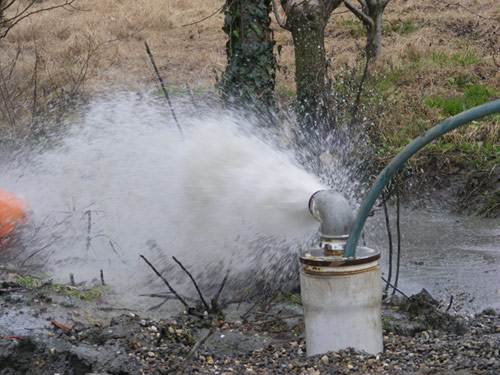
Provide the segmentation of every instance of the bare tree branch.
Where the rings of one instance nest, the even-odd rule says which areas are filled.
[[[186,307],[189,311],[190,307],[183,297],[181,297],[169,283],[161,274],[149,261],[145,256],[141,255],[140,256],[153,271],[164,283],[167,287],[185,307]]]
[[[183,136],[183,132],[182,127],[181,127],[175,112],[163,79],[160,74],[159,70],[156,64],[154,57],[150,48],[147,42],[145,40],[144,44],[145,44],[146,51],[149,57],[154,70],[168,104],[171,111],[172,116],[181,135],[182,136]]]
[[[31,11],[30,10],[37,2],[37,0],[31,0],[29,4],[25,6],[22,10],[18,11],[15,15],[9,18],[0,19],[0,30],[4,29],[0,34],[0,39],[5,38],[12,28],[25,19],[35,14],[36,14],[72,5],[76,0],[65,0],[64,3],[58,4],[44,8],[39,9]],[[13,0],[8,4],[0,10],[0,16],[6,10],[14,4],[15,0]]]
[[[197,283],[192,275],[178,259],[174,256],[172,256],[172,258],[181,268],[188,276],[192,282],[199,296],[201,301],[205,307],[208,312],[210,308],[210,307],[206,301]]]
[[[219,311],[220,310],[219,305],[219,299],[223,289],[227,281],[230,271],[229,269],[228,269],[224,278],[216,294],[212,300],[211,300],[212,310],[211,312],[215,313]]]
[[[201,19],[187,24],[181,25],[183,27],[191,26],[197,24],[201,23],[210,18],[224,11],[227,6],[227,2],[226,1],[223,5],[207,16]]]
[[[344,0],[344,3],[347,8],[358,18],[364,23],[371,26],[373,28],[374,24],[373,20],[360,10],[357,8],[347,0]]]
[[[15,1],[16,1],[18,0],[13,0],[9,3],[6,4],[8,5],[3,6],[5,7],[0,8],[0,14],[2,13],[10,7],[12,6]]]

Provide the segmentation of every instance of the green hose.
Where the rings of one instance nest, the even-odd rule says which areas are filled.
[[[500,113],[500,99],[473,108],[449,118],[430,129],[420,136],[416,138],[403,149],[384,169],[378,176],[371,189],[367,194],[359,209],[346,245],[344,251],[344,256],[350,258],[355,257],[357,245],[364,226],[365,222],[372,207],[385,186],[390,182],[394,174],[398,172],[408,159],[429,143],[448,132],[457,128],[470,122],[491,114]]]

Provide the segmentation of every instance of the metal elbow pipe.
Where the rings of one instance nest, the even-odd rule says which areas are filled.
[[[320,235],[323,240],[347,240],[349,234],[351,230],[354,219],[354,215],[353,210],[346,198],[341,194],[334,190],[321,190],[314,193],[309,200],[309,210],[313,216],[320,222]]]

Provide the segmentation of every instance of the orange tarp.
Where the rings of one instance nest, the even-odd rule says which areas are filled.
[[[15,229],[16,225],[17,225],[25,221],[25,214],[26,206],[23,201],[16,197],[14,195],[0,189],[0,239],[6,237]]]

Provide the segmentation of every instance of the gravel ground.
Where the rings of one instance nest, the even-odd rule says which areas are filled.
[[[301,306],[295,303],[298,298],[282,298],[255,308],[248,314],[250,304],[230,305],[218,316],[207,315],[205,319],[184,314],[165,320],[150,320],[130,312],[116,316],[106,323],[75,318],[84,315],[72,306],[65,315],[55,296],[41,295],[40,291],[25,290],[11,282],[0,284],[0,374],[167,374],[171,373],[232,374],[500,374],[500,317],[497,311],[490,309],[473,316],[448,315],[429,294],[423,291],[417,295],[385,305],[383,315],[385,353],[375,356],[348,349],[312,357],[306,357]]]

